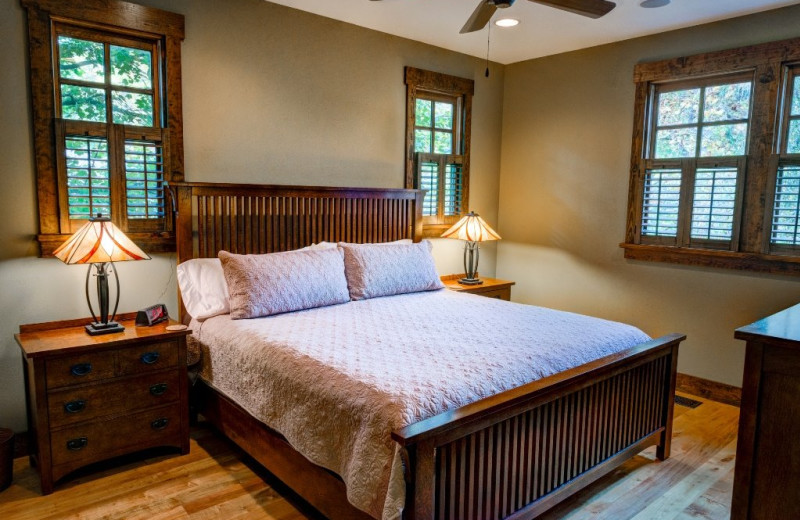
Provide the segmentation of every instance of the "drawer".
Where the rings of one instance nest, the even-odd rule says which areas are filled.
[[[475,292],[481,296],[499,299],[506,300],[510,300],[510,290],[507,288],[504,289],[488,290],[489,291]]]
[[[51,446],[52,462],[54,466],[67,464],[71,467],[77,467],[92,462],[154,446],[167,445],[180,445],[181,431],[181,406],[174,404],[107,420],[81,424],[54,431],[51,435]]]
[[[171,370],[129,378],[73,388],[67,388],[48,392],[48,410],[51,427],[55,428],[84,421],[92,420],[103,416],[124,414],[129,412],[153,407],[177,401],[180,395],[178,370]]]
[[[154,343],[128,348],[118,350],[118,375],[128,375],[148,372],[178,365],[178,341],[171,342]]]
[[[110,378],[114,376],[115,370],[115,351],[105,351],[50,359],[46,360],[46,382],[48,388],[56,388]]]

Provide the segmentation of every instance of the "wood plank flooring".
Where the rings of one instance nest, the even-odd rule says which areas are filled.
[[[106,519],[115,520],[225,519],[322,520],[311,508],[232,444],[202,424],[192,429],[191,453],[182,457],[170,452],[149,453],[148,458],[130,457],[94,467],[90,472],[79,472],[61,482],[52,495],[41,497],[37,473],[26,458],[15,459],[13,486],[0,493],[0,520]],[[633,520],[727,520],[729,516],[739,409],[735,407],[687,395],[704,403],[696,409],[677,405],[671,458],[663,462],[656,461],[654,447],[646,450],[598,482],[541,516],[541,520],[582,519]]]

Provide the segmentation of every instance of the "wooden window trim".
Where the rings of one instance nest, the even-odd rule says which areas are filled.
[[[780,111],[787,68],[800,60],[800,38],[792,39],[635,65],[634,72],[635,92],[633,133],[626,232],[624,241],[620,245],[624,250],[625,259],[653,261],[781,274],[800,275],[800,256],[772,250],[768,247],[771,218],[770,190],[774,189],[774,175],[771,170],[778,164],[772,157],[778,151],[780,124],[783,120]],[[676,82],[715,76],[723,77],[737,73],[753,75],[752,107],[742,197],[738,242],[732,250],[707,249],[682,245],[647,244],[640,240],[639,230],[642,214],[642,194],[645,173],[644,160],[649,142],[648,118],[652,115],[650,103],[653,85],[668,82]]]
[[[474,94],[474,80],[449,75],[405,66],[405,82],[407,86],[406,159],[405,188],[416,188],[416,154],[414,148],[414,134],[416,118],[416,99],[419,93],[429,96],[442,96],[446,98],[459,100],[460,109],[454,120],[457,142],[452,155],[462,156],[462,214],[469,212],[469,183],[471,136],[471,120],[472,98]],[[451,225],[447,224],[423,224],[423,237],[438,237]]]
[[[53,93],[55,88],[53,46],[54,24],[60,23],[102,30],[135,38],[142,35],[161,40],[160,50],[166,73],[163,82],[163,112],[158,117],[165,117],[170,151],[169,164],[164,173],[165,181],[182,181],[184,177],[184,160],[181,71],[181,43],[185,36],[185,23],[183,15],[118,0],[84,0],[80,1],[46,0],[21,0],[21,4],[27,11],[35,160],[39,221],[39,232],[37,238],[42,256],[49,256],[72,233],[62,227],[59,199],[59,189],[55,134],[58,111]],[[149,252],[162,252],[175,251],[174,227],[170,225],[165,230],[156,232],[138,231],[127,233],[136,243]],[[171,201],[167,200],[165,212],[169,213]]]

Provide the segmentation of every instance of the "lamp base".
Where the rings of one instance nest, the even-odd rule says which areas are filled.
[[[458,283],[462,285],[479,285],[485,283],[481,280],[476,278],[463,278],[458,280]]]
[[[123,332],[126,328],[114,320],[107,323],[95,322],[86,325],[85,328],[86,332],[90,335],[100,335]]]

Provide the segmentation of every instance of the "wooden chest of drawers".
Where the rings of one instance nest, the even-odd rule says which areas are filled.
[[[188,400],[185,336],[191,331],[166,331],[167,322],[150,327],[136,327],[132,321],[122,321],[125,332],[100,336],[88,336],[79,322],[24,325],[15,337],[23,352],[28,406],[28,420],[31,439],[31,461],[40,471],[42,493],[52,493],[54,483],[71,472],[90,463],[157,446],[173,446],[187,454],[189,449]]]

